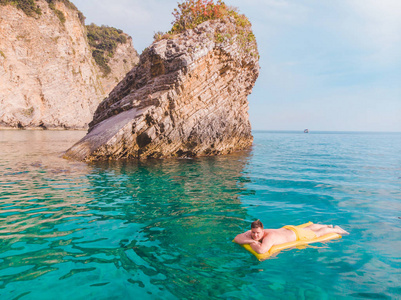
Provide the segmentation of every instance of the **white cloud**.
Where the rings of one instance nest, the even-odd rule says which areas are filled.
[[[351,42],[366,49],[366,53],[370,51],[370,55],[366,56],[366,60],[385,65],[393,64],[393,62],[401,60],[401,1],[397,0],[351,0],[346,2],[344,9],[344,14],[347,13],[344,23],[340,27],[344,36]]]

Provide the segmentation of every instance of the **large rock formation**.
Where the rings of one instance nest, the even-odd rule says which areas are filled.
[[[102,79],[102,73],[92,57],[92,52],[88,44],[83,18],[75,7],[67,1],[52,1],[51,5],[46,0],[38,0],[34,3],[40,8],[41,14],[35,14],[28,16],[21,10],[12,5],[0,5],[0,127],[38,128],[87,128],[88,124],[92,119],[95,109],[115,85],[117,80],[120,81],[132,67],[131,61],[137,58],[130,53],[124,56],[121,52],[133,49],[131,38],[126,45],[121,45],[114,63],[117,66],[122,60],[129,61],[129,69],[125,68],[113,69],[112,75]]]
[[[96,111],[88,133],[85,137],[66,152],[66,157],[88,161],[105,159],[187,157],[230,153],[235,150],[249,147],[253,140],[248,114],[248,104],[247,97],[250,93],[259,74],[258,54],[255,40],[244,41],[244,38],[232,33],[235,20],[230,17],[223,20],[207,21],[181,34],[155,42],[141,55],[139,64],[132,70],[126,76],[100,105]]]

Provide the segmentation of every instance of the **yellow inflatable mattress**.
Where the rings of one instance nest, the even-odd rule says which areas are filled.
[[[329,240],[341,238],[342,236],[336,233],[330,233],[325,235],[304,241],[295,241],[281,244],[272,246],[269,250],[268,252],[261,254],[258,253],[253,250],[249,244],[246,244],[240,245],[253,254],[260,261],[264,260],[268,258],[272,255],[285,249],[296,247],[313,243],[318,242],[324,242]],[[299,228],[303,228],[313,224],[312,222],[309,222],[304,224],[296,226],[295,227]]]

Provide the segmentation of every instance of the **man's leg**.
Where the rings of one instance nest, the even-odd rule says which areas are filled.
[[[317,224],[314,224],[310,225],[306,227],[305,228],[305,229],[309,229],[310,230],[315,231],[319,230],[323,228],[333,228],[333,225],[327,225]]]
[[[319,237],[325,235],[329,233],[333,233],[333,232],[341,235],[342,234],[350,234],[339,226],[331,227],[327,227],[331,225],[326,225],[314,224],[312,225],[304,228],[312,231]],[[317,226],[312,226],[314,225],[319,225]]]

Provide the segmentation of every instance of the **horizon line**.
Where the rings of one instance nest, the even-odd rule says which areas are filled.
[[[307,129],[310,131],[307,133],[401,133],[401,131],[377,131],[357,130],[313,130]],[[304,130],[298,130],[300,129],[295,130],[291,129],[287,130],[275,129],[252,129],[252,131],[263,132],[278,132],[297,133],[304,133]]]

